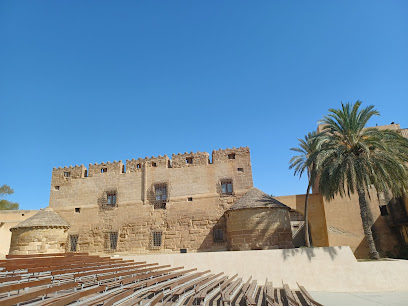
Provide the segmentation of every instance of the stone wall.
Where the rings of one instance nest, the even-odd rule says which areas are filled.
[[[56,253],[65,252],[67,239],[67,228],[45,227],[39,228],[20,228],[12,229],[12,235],[9,254],[16,255],[22,255],[40,253]]]
[[[292,235],[288,209],[284,208],[249,208],[247,209],[233,210],[226,212],[227,234],[228,246],[229,250],[237,251],[238,250],[258,250],[265,249],[288,248],[293,248]]]
[[[36,214],[39,210],[0,210],[0,258],[4,258],[8,254],[10,246],[11,238],[11,233],[10,228],[14,227],[19,223]]]
[[[88,176],[76,176],[64,177],[65,168],[54,169],[50,195],[50,206],[64,219],[70,224],[69,235],[79,235],[77,251],[96,253],[107,252],[136,253],[159,252],[180,252],[180,249],[185,249],[189,252],[227,250],[227,241],[213,242],[213,227],[225,230],[224,213],[234,201],[253,187],[249,148],[233,148],[233,149],[213,151],[213,162],[209,163],[209,154],[205,152],[174,154],[170,160],[167,156],[127,160],[124,174],[121,162],[95,164],[91,166]],[[156,207],[155,189],[158,184],[166,187],[167,196],[165,201]],[[233,185],[233,195],[221,195],[221,181],[226,179],[231,180]],[[153,244],[153,232],[162,232],[162,243],[159,248]],[[111,232],[119,234],[116,249],[110,250],[110,236]],[[107,199],[108,194],[116,194],[116,205],[109,205]],[[81,167],[82,174],[87,170]],[[106,172],[100,169],[107,168]]]

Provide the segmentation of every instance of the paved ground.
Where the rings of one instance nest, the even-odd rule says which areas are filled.
[[[408,292],[381,292],[359,293],[350,293],[328,292],[310,292],[311,295],[319,302],[326,306],[338,306],[350,305],[366,306],[377,305],[397,306],[408,305]]]

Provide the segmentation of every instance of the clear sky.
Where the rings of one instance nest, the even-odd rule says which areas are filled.
[[[120,160],[190,151],[210,151],[221,148],[249,146],[251,151],[254,185],[267,193],[282,195],[306,193],[306,181],[297,179],[287,167],[292,154],[289,148],[297,145],[297,139],[316,129],[318,120],[327,113],[329,108],[338,108],[341,102],[363,101],[363,106],[374,104],[382,115],[369,123],[381,125],[393,121],[408,129],[408,1],[105,1],[4,1],[0,1],[0,108],[1,116],[0,185],[9,184],[16,192],[9,200],[18,201],[21,209],[38,209],[48,205],[52,167]]]

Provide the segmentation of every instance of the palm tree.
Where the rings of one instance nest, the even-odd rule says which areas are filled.
[[[364,128],[371,117],[379,115],[372,105],[360,110],[361,101],[357,101],[354,105],[342,103],[341,109],[329,109],[329,114],[320,121],[325,125],[323,130],[326,140],[319,153],[319,191],[326,199],[331,199],[338,194],[343,197],[357,192],[359,200],[360,211],[364,233],[368,243],[370,258],[378,259],[379,255],[376,249],[371,230],[372,223],[370,209],[366,197],[371,186],[375,188],[377,192],[390,192],[395,196],[399,196],[406,191],[408,179],[408,169],[406,165],[408,161],[408,140],[396,132],[389,130],[379,130],[375,128]]]
[[[310,190],[315,179],[316,175],[316,164],[315,159],[318,155],[316,154],[319,150],[321,143],[322,138],[315,132],[310,132],[302,139],[298,139],[299,143],[299,147],[289,149],[300,153],[299,155],[295,156],[290,159],[290,164],[289,169],[294,168],[294,175],[299,175],[299,178],[301,178],[303,173],[307,171],[308,179],[308,185],[305,200],[304,212],[305,232],[305,243],[307,247],[310,247],[309,231],[308,224],[308,202]]]

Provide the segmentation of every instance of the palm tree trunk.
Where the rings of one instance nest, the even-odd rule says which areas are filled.
[[[308,220],[308,200],[311,186],[311,182],[309,182],[305,199],[304,215],[304,219],[305,225],[304,223],[305,233],[305,241],[306,247],[310,247],[309,231]]]
[[[366,199],[365,191],[362,187],[357,189],[359,199],[360,211],[362,222],[364,233],[368,243],[369,250],[369,254],[370,258],[375,259],[379,259],[379,254],[376,249],[372,233],[371,227],[372,225],[370,221],[371,219],[369,216],[369,208]]]

